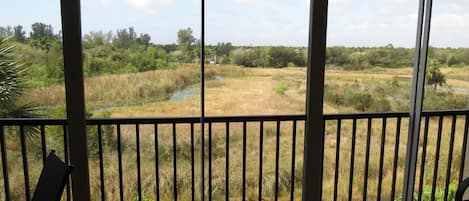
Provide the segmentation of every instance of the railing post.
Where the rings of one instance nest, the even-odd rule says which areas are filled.
[[[409,124],[406,157],[404,181],[403,194],[403,201],[412,201],[414,191],[415,177],[417,162],[419,137],[421,122],[422,111],[424,95],[425,79],[427,63],[428,48],[432,7],[432,0],[420,0],[419,5],[417,30],[415,52],[414,66],[411,103],[410,101]]]
[[[85,115],[84,81],[83,76],[83,62],[81,32],[80,0],[61,0],[62,31],[63,37],[63,50],[66,97],[67,119],[67,127],[69,135],[70,163],[75,167],[72,173],[72,188],[73,200],[78,201],[90,201],[89,171],[88,167],[87,144],[86,124]]]
[[[204,168],[205,160],[205,145],[204,141],[205,137],[205,0],[201,0],[201,33],[200,37],[201,43],[200,42],[201,50],[200,54],[201,76],[201,86],[200,91],[201,89],[200,100],[200,116],[201,136],[201,171],[200,192],[201,200],[205,200],[205,166]]]
[[[310,0],[309,38],[308,47],[307,85],[306,110],[306,115],[304,153],[302,197],[302,201],[321,200],[322,194],[323,160],[324,144],[324,126],[323,103],[325,67],[326,45],[327,11],[328,0]]]
[[[461,152],[462,152],[460,172],[461,170],[460,175],[459,182],[462,182],[464,179],[469,177],[469,158],[467,157],[469,154],[469,146],[467,146],[469,139],[468,135],[469,133],[469,112],[468,110],[468,114],[465,115],[465,123],[463,135],[464,135],[463,140],[463,146]],[[469,199],[469,193],[466,192],[463,197],[464,200]]]

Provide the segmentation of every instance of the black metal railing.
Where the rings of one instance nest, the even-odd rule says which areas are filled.
[[[305,115],[270,115],[264,116],[205,117],[205,135],[200,134],[200,117],[88,119],[88,133],[91,189],[93,200],[198,200],[202,191],[209,200],[263,200],[301,200],[301,191],[304,130]],[[408,125],[408,113],[362,113],[358,114],[333,114],[325,116],[326,130],[325,134],[323,200],[393,200],[401,197]],[[0,119],[0,147],[2,159],[2,176],[0,200],[29,200],[48,151],[55,148],[68,163],[68,142],[65,119]],[[454,195],[451,186],[460,182],[463,173],[469,121],[469,110],[424,112],[419,147],[419,163],[415,188],[415,199],[420,200],[447,199]],[[70,200],[70,190],[68,186],[63,199]]]

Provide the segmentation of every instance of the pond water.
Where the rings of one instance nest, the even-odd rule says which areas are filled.
[[[196,95],[200,93],[200,88],[196,85],[191,85],[176,91],[170,96],[169,101],[180,101],[185,100]],[[136,103],[132,104],[125,104],[111,105],[100,107],[96,109],[93,110],[93,112],[99,112],[111,109],[114,109],[124,107],[139,105],[146,104],[144,103]],[[221,76],[215,75],[214,80],[220,81],[225,79]],[[147,103],[152,102],[151,100]]]
[[[172,101],[181,101],[196,95],[198,91],[199,88],[198,88],[194,86],[190,86],[183,89],[175,91],[170,97],[169,100]]]
[[[452,91],[464,93],[469,94],[469,89],[465,88],[455,87],[448,86],[440,87],[440,86],[436,88],[445,90],[449,91]]]
[[[170,97],[169,100],[172,101],[181,101],[196,95],[199,93],[200,88],[199,88],[194,85],[190,85],[192,86],[189,86],[180,90],[175,91]],[[224,78],[220,76],[216,75],[214,79],[215,80],[219,81],[224,80]]]

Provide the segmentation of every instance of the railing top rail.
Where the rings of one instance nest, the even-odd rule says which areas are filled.
[[[324,119],[327,120],[347,119],[357,119],[376,118],[385,118],[404,117],[408,117],[410,113],[404,112],[373,112],[371,113],[355,113],[335,114],[328,114],[324,115]]]
[[[33,125],[31,126],[40,125],[49,125],[53,126],[57,125],[66,125],[67,120],[63,118],[0,118],[0,125]]]
[[[423,111],[422,114],[424,116],[438,116],[455,115],[469,115],[469,109],[460,109],[456,110],[443,110],[427,111]]]
[[[165,117],[161,118],[157,117],[155,118],[116,118],[110,119],[106,118],[90,119],[87,121],[89,125],[104,124],[154,124],[177,123],[200,123],[200,117]],[[295,114],[291,115],[265,115],[243,116],[206,116],[204,121],[208,123],[210,122],[214,123],[221,122],[247,122],[270,121],[286,121],[301,120],[305,120],[306,116],[303,114]]]
[[[200,117],[154,117],[152,118],[94,118],[86,120],[88,125],[107,124],[157,124],[180,123],[200,123]],[[306,119],[306,115],[302,114],[290,114],[288,115],[250,115],[228,116],[208,116],[205,118],[205,122],[210,122],[214,123],[221,122],[248,122],[271,121],[301,121]],[[377,112],[375,113],[360,113],[338,114],[325,114],[324,119],[327,120],[350,119],[384,118],[408,117],[410,113],[404,112]],[[0,118],[0,125],[66,125],[68,119],[60,118]],[[429,111],[425,111],[421,114],[425,117],[430,116],[466,115],[469,115],[469,109],[462,109],[458,110],[449,110]]]

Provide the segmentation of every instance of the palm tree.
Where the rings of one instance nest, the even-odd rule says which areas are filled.
[[[438,67],[434,66],[433,66],[429,68],[427,74],[427,84],[433,86],[433,90],[436,90],[438,86],[442,86],[446,83],[446,79],[444,74],[442,73]]]
[[[29,118],[38,116],[37,112],[37,108],[32,106],[31,104],[19,104],[18,100],[23,93],[25,89],[26,85],[26,69],[23,65],[18,62],[18,57],[13,53],[14,47],[13,45],[9,45],[7,39],[0,38],[0,118]]]

